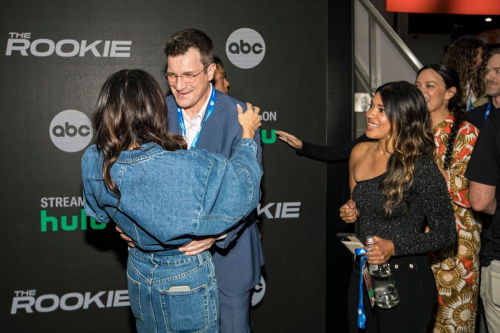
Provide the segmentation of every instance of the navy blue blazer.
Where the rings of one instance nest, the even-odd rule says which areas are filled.
[[[264,263],[263,251],[255,220],[255,213],[252,213],[233,228],[227,231],[227,237],[223,240],[217,241],[212,249],[213,256],[219,288],[225,295],[234,296],[244,293],[256,286],[260,281],[261,267]],[[231,157],[237,144],[241,139],[242,129],[238,122],[236,104],[240,104],[245,111],[246,104],[216,90],[216,102],[214,111],[209,119],[205,123],[200,134],[197,148],[206,150],[212,153],[217,153],[227,158]],[[168,129],[173,134],[183,135],[178,121],[177,108],[173,95],[166,98],[169,116]],[[257,130],[254,139],[258,147],[257,159],[262,168],[262,152],[260,130]]]

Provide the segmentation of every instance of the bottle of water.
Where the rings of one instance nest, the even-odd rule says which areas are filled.
[[[370,264],[369,267],[370,274],[376,305],[384,309],[389,309],[398,305],[400,300],[395,281],[390,269],[390,265],[387,263],[379,265],[374,265]],[[366,243],[370,250],[375,242],[373,236],[367,236]]]

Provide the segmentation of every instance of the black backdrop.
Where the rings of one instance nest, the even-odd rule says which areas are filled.
[[[324,332],[328,327],[344,331],[345,311],[345,284],[349,255],[333,238],[335,232],[344,229],[335,212],[348,196],[345,163],[328,165],[295,156],[294,152],[276,139],[274,130],[286,130],[312,142],[334,144],[349,140],[351,131],[352,89],[351,2],[334,4],[324,0],[311,2],[283,0],[272,1],[170,0],[141,2],[128,0],[114,1],[20,0],[0,3],[0,35],[4,50],[0,56],[0,137],[2,141],[1,185],[2,223],[2,275],[0,287],[0,331],[8,332],[135,332],[128,306],[125,272],[126,246],[110,226],[97,224],[82,213],[80,159],[92,136],[89,120],[100,86],[109,75],[123,68],[141,68],[156,76],[166,93],[169,89],[163,76],[166,60],[162,50],[164,44],[174,32],[189,27],[201,29],[213,39],[217,53],[224,61],[233,97],[259,105],[263,111],[264,163],[263,197],[258,210],[266,258],[263,280],[254,297],[254,332]],[[228,55],[226,45],[233,32],[243,28],[250,29],[238,37],[250,46],[260,43],[252,52]],[[241,62],[257,64],[251,68],[241,68]]]

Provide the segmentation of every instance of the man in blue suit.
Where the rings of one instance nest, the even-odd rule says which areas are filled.
[[[184,135],[189,147],[194,147],[223,155],[228,159],[241,136],[242,129],[237,120],[237,103],[245,109],[244,104],[216,90],[210,82],[213,78],[216,67],[214,60],[214,47],[210,38],[204,32],[194,29],[186,29],[175,33],[165,46],[164,50],[167,57],[168,68],[165,74],[172,93],[166,100],[169,112],[169,131],[174,134]],[[189,255],[193,255],[208,249],[212,252],[220,292],[221,316],[221,333],[246,333],[251,331],[250,316],[251,307],[250,303],[251,291],[260,281],[261,267],[264,263],[263,252],[255,219],[256,215],[252,214],[234,228],[221,235],[197,239],[179,249]],[[262,165],[262,156],[260,130],[254,135],[258,146],[258,160]]]

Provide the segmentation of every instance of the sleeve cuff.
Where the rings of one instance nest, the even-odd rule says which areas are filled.
[[[302,142],[302,148],[300,149],[296,149],[295,151],[297,155],[302,155],[306,154],[311,144],[307,142],[303,141]]]
[[[237,146],[236,150],[242,149],[249,150],[253,151],[255,156],[257,153],[257,145],[255,141],[251,139],[245,138],[241,140],[240,141]]]

